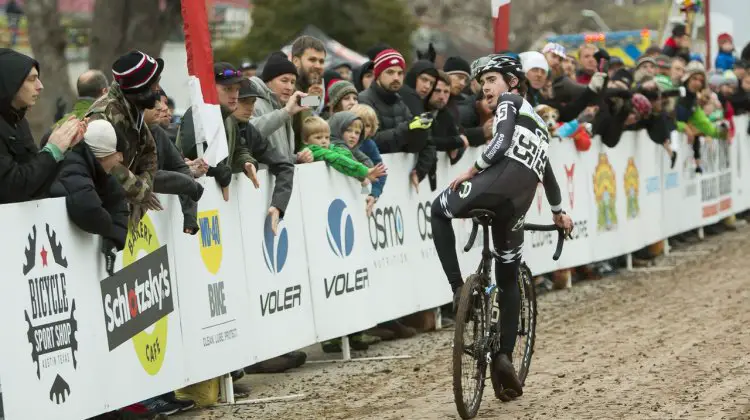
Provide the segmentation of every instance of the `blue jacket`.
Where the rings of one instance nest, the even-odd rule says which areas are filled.
[[[360,143],[359,150],[368,156],[375,166],[383,161],[377,145],[373,139],[368,139]],[[373,183],[370,194],[377,199],[382,193],[386,180],[387,176],[383,176]]]
[[[720,51],[716,59],[715,64],[715,68],[720,71],[733,70],[735,62],[736,59],[731,52]]]

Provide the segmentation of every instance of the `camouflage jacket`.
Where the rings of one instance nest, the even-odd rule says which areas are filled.
[[[143,121],[142,113],[126,100],[118,84],[113,81],[108,94],[96,100],[86,114],[90,121],[101,119],[109,121],[115,129],[117,135],[118,149],[123,152],[123,164],[115,167],[111,173],[124,189],[127,200],[133,204],[141,204],[149,197],[153,187],[153,181],[158,165],[155,141],[148,127]]]

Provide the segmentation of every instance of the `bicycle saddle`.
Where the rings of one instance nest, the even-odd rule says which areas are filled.
[[[483,219],[490,221],[496,217],[496,216],[495,212],[485,209],[476,209],[468,211],[468,215],[472,218]]]

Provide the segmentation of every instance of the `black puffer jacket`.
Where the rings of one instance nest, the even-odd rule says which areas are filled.
[[[123,189],[113,176],[106,173],[84,141],[77,145],[66,155],[58,178],[50,188],[50,195],[56,197],[66,197],[66,207],[71,221],[84,231],[112,240],[119,250],[123,249],[126,240],[129,213]]]
[[[462,148],[464,145],[460,135],[459,127],[452,114],[447,107],[436,112],[431,129],[431,139],[435,146],[437,151],[449,151]]]
[[[50,185],[54,182],[59,166],[52,154],[46,151],[40,153],[34,141],[28,124],[25,118],[25,110],[17,110],[10,106],[15,96],[33,67],[39,68],[38,63],[33,59],[9,49],[1,48],[0,53],[0,120],[0,204],[19,202],[46,197]]]
[[[378,146],[381,153],[393,153],[404,152],[415,153],[421,150],[426,146],[428,138],[428,130],[409,130],[409,124],[412,119],[413,115],[398,93],[385,91],[377,82],[373,82],[369,88],[359,94],[359,102],[371,106],[378,116],[379,124],[379,130],[373,138]]]

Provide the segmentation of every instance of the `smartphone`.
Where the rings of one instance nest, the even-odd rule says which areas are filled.
[[[302,97],[300,98],[299,105],[301,106],[308,107],[313,109],[318,108],[321,104],[321,99],[319,96],[309,95],[308,96]]]

